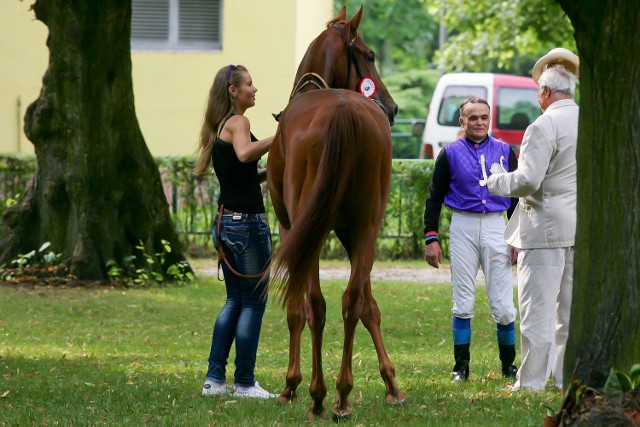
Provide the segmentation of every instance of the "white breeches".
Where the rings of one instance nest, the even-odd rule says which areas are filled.
[[[543,390],[551,373],[556,386],[562,387],[564,354],[568,335],[573,281],[573,267],[574,251],[572,246],[568,248],[531,249],[520,249],[518,259],[518,294],[519,298],[522,364],[518,372],[513,389],[527,388],[535,390]]]
[[[503,213],[478,214],[454,211],[452,216],[450,228],[450,255],[453,296],[453,316],[461,318],[472,318],[476,315],[474,311],[475,299],[475,281],[480,265],[485,276],[487,293],[494,321],[499,324],[506,325],[515,321],[517,312],[514,305],[513,292],[513,278],[508,244],[504,241],[505,219]]]

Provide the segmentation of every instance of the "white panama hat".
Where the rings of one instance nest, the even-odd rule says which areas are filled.
[[[533,80],[537,83],[543,71],[547,69],[548,65],[553,64],[562,64],[566,69],[577,77],[579,76],[579,57],[569,50],[564,48],[554,48],[536,62],[533,68],[532,73]]]

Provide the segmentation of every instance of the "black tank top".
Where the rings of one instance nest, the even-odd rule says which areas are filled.
[[[258,161],[243,163],[239,161],[232,144],[224,141],[218,136],[215,142],[212,156],[213,168],[220,185],[220,195],[218,201],[218,207],[224,205],[225,210],[252,214],[265,212],[263,199],[259,181],[257,167]],[[251,133],[251,141],[257,141],[256,137]],[[220,128],[223,128],[227,118]]]

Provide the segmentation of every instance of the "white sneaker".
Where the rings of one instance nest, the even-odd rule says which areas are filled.
[[[216,383],[212,381],[207,380],[204,385],[202,391],[202,395],[204,396],[227,395],[229,395],[229,392],[226,387],[225,383]]]
[[[253,386],[246,387],[234,385],[234,389],[232,394],[234,397],[245,398],[257,398],[262,399],[275,398],[279,396],[269,392],[260,387],[259,383],[255,381],[255,385]]]

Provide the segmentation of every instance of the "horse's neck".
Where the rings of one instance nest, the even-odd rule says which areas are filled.
[[[331,69],[325,66],[325,64],[314,64],[305,58],[301,63],[296,73],[295,80],[294,84],[301,80],[304,76],[313,74],[319,76],[331,86],[332,82]]]
[[[309,47],[301,61],[297,71],[292,93],[292,97],[296,94],[316,89],[332,88],[337,87],[336,82],[342,82],[342,76],[336,75],[334,71],[334,66],[341,54],[340,49],[336,47],[336,43],[327,38],[327,31],[337,31],[334,29],[327,29],[323,34],[314,40]]]

